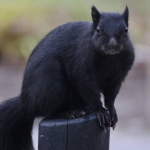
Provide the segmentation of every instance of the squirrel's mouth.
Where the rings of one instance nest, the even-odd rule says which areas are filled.
[[[115,54],[119,54],[120,52],[113,49],[106,51],[106,54],[114,55]]]

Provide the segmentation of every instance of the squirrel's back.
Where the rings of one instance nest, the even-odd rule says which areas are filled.
[[[66,48],[67,51],[67,47],[76,46],[81,42],[82,38],[84,38],[83,41],[87,35],[91,34],[92,23],[86,22],[71,22],[64,24],[57,27],[48,33],[39,43],[35,48],[32,53],[31,56],[32,58],[32,54],[36,51],[40,50],[44,52],[45,50],[47,55],[48,53],[56,50],[57,48],[57,52],[58,51],[60,47],[60,51],[64,48]],[[44,47],[45,45],[45,49]]]

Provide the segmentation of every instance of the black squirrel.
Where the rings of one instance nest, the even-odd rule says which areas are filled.
[[[116,123],[118,120],[116,111],[114,106],[114,102],[122,83],[127,75],[133,64],[135,55],[133,46],[130,40],[128,32],[128,25],[129,11],[127,6],[122,14],[116,13],[100,13],[95,6],[92,6],[92,23],[86,22],[71,22],[57,27],[45,36],[34,49],[29,59],[25,70],[21,93],[18,97],[13,98],[4,102],[0,106],[0,150],[33,150],[31,133],[33,122],[35,117],[42,116],[50,118],[55,115],[63,111],[79,109],[82,109],[88,106],[97,114],[99,122],[103,127],[110,125],[114,128]],[[105,106],[107,109],[103,109],[100,99],[100,94],[104,95]],[[109,110],[109,115],[108,113],[107,108]]]

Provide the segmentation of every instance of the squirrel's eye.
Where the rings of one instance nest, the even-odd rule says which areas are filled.
[[[128,32],[128,28],[127,27],[124,29],[124,33],[127,33]]]
[[[98,25],[96,29],[97,33],[101,33],[101,30],[99,26]]]

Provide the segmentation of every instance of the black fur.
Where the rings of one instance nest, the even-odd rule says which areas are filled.
[[[105,98],[105,106],[109,109],[111,117],[111,127],[117,122],[117,116],[114,105],[114,101],[119,91],[121,85],[132,65],[134,60],[134,50],[128,34],[125,30],[128,26],[128,14],[127,7],[123,14],[113,13],[99,13],[96,7],[92,7],[92,13],[93,23],[83,22],[71,22],[60,26],[51,31],[48,35],[46,35],[36,47],[32,53],[27,64],[24,76],[22,88],[20,96],[9,100],[0,105],[0,150],[32,150],[31,130],[34,118],[38,116],[51,117],[62,111],[65,111],[75,109],[82,109],[87,106],[89,106],[95,111],[104,114],[101,101],[100,100],[100,94],[103,94]],[[103,119],[106,119],[105,114]],[[99,29],[96,29],[98,25]]]
[[[92,10],[91,13],[94,26],[97,26],[99,22],[99,20],[101,16],[99,12],[95,6],[92,6]]]

